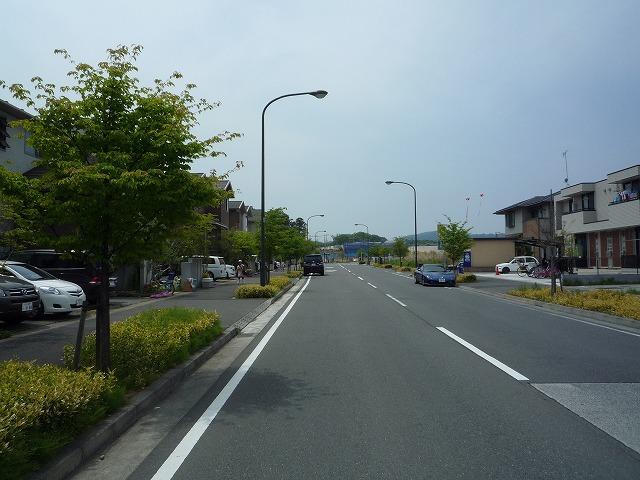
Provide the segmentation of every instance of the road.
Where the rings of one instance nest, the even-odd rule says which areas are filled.
[[[286,309],[279,311],[198,401],[178,396],[169,400],[174,404],[194,402],[153,446],[127,436],[125,445],[115,445],[111,452],[126,449],[136,461],[129,479],[287,478],[448,478],[537,479],[640,478],[640,426],[637,413],[640,409],[640,335],[516,304],[462,288],[431,288],[415,285],[408,276],[358,265],[330,265],[326,275],[299,282]],[[77,478],[109,478],[121,458],[107,453],[103,466],[93,465]],[[143,419],[138,430],[151,429],[152,421]]]

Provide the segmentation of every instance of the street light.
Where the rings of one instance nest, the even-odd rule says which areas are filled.
[[[369,250],[369,229],[367,225],[366,224],[356,223],[355,222],[354,226],[365,226],[367,230],[367,245],[366,249],[367,253],[367,265],[371,264],[370,263]]]
[[[277,97],[267,103],[264,108],[262,114],[262,139],[261,172],[261,209],[260,224],[261,228],[260,243],[260,282],[261,286],[265,286],[267,282],[267,278],[268,272],[266,262],[266,246],[265,226],[264,222],[265,216],[265,143],[264,139],[265,123],[265,114],[267,109],[270,105],[278,100],[288,97],[306,95],[310,95],[320,99],[325,97],[328,92],[323,90],[316,90],[318,91],[305,92],[288,94]]]
[[[324,217],[324,214],[318,214],[308,217],[306,225],[306,237],[309,238],[309,229],[308,231],[309,223],[310,219],[316,217]]]
[[[414,253],[415,269],[418,265],[417,258],[417,208],[416,195],[416,191],[414,186],[406,182],[396,181],[392,181],[388,180],[384,182],[388,185],[395,184],[402,184],[410,186],[413,190],[414,194]]]

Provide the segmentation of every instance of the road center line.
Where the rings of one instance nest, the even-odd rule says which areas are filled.
[[[362,277],[358,276],[357,278],[363,281],[364,279]]]
[[[310,282],[311,276],[284,311],[257,345],[223,389],[187,433],[152,478],[152,480],[170,480],[182,464],[198,441],[210,425],[257,358],[300,297]]]
[[[368,285],[369,285],[375,289],[379,288],[378,287],[368,282],[367,281]]]
[[[387,298],[388,297],[399,304],[404,307],[407,307],[407,305],[402,302],[389,294],[386,294]]]
[[[443,327],[436,327],[440,331],[476,354],[509,375],[519,381],[530,381],[527,377],[512,369],[503,363],[491,356],[449,331]]]

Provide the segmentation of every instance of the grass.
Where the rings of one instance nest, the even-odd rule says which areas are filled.
[[[640,320],[640,296],[634,293],[610,290],[574,291],[569,291],[559,292],[552,296],[550,288],[544,288],[536,285],[532,287],[523,287],[507,292],[514,296],[582,309],[600,312],[632,319]]]
[[[3,339],[11,337],[11,332],[1,329],[0,330],[0,340]]]

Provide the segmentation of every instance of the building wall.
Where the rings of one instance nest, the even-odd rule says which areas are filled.
[[[505,217],[505,234],[510,235],[521,234],[523,230],[523,209],[519,209],[514,212],[514,227],[511,228],[507,227],[506,220],[506,214]]]
[[[471,249],[471,270],[493,270],[496,264],[511,260],[515,255],[515,241],[510,239],[475,239]]]
[[[35,154],[31,154],[27,153],[30,149],[26,147],[24,138],[19,138],[20,135],[24,133],[24,129],[19,129],[8,126],[7,131],[10,137],[7,140],[9,147],[5,150],[0,149],[0,165],[13,172],[21,173],[25,172],[33,167],[33,162],[36,158]],[[0,111],[0,117],[6,118],[8,122],[16,120],[16,118],[3,111]]]

